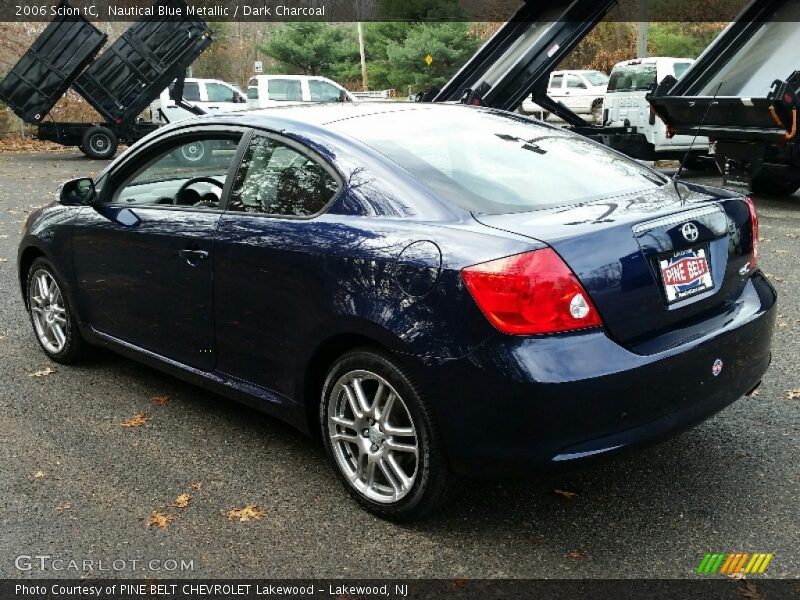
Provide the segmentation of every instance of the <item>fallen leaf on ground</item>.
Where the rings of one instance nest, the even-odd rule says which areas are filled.
[[[46,475],[44,471],[38,470],[40,471],[35,471],[32,475],[33,478],[36,479],[44,478]]]
[[[71,503],[60,503],[55,509],[56,512],[61,513],[67,510],[71,509]]]
[[[579,551],[572,551],[568,553],[569,557],[575,560],[579,560],[583,558],[585,555],[583,552]]]
[[[0,258],[0,263],[4,263],[8,262],[8,259],[6,258]]]
[[[49,375],[56,372],[56,370],[50,367],[45,367],[47,368],[37,371],[28,374],[28,376],[33,377],[41,377]]]
[[[751,396],[756,396],[760,395],[761,391],[759,388],[757,388],[750,393]]]
[[[796,389],[787,390],[786,394],[786,398],[790,400],[800,399],[800,388],[796,388]]]
[[[173,506],[177,508],[183,508],[187,507],[190,502],[191,498],[189,494],[184,493],[179,495],[174,501]]]
[[[578,495],[577,494],[577,493],[556,489],[555,489],[554,492],[557,496],[558,495],[567,500],[571,500]]]
[[[147,527],[155,526],[162,529],[166,529],[172,521],[174,521],[176,517],[172,515],[161,513],[157,511],[153,511],[147,524]]]
[[[139,427],[144,425],[150,420],[150,416],[145,413],[139,413],[129,419],[124,420],[119,424],[123,427],[128,428],[132,428]]]
[[[800,236],[796,233],[787,233],[786,236],[787,238],[796,239]]]
[[[194,490],[199,490],[203,488],[203,483],[200,481],[196,481],[191,483],[191,488]]]
[[[155,404],[159,406],[164,406],[170,399],[170,397],[165,395],[160,395],[152,398],[151,401]]]
[[[229,520],[239,520],[240,522],[244,522],[252,520],[259,520],[267,514],[265,511],[261,511],[256,505],[247,505],[240,509],[233,508],[228,511],[227,516]]]
[[[756,585],[749,581],[744,581],[742,586],[737,589],[738,593],[742,596],[751,600],[764,600],[764,596],[757,590]]]
[[[462,578],[458,577],[460,578],[453,578],[452,582],[455,588],[462,589],[466,586],[466,579]]]

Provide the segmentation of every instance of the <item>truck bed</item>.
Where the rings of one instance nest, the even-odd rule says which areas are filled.
[[[21,118],[31,124],[38,125],[82,71],[94,58],[107,39],[106,35],[82,17],[56,17],[45,29],[28,50],[0,83],[0,98]]]
[[[138,115],[177,77],[184,74],[185,70],[212,42],[211,33],[206,23],[193,17],[186,16],[168,21],[153,16],[141,19],[130,28],[77,79],[73,86],[107,121],[118,125],[134,123]],[[186,3],[182,0],[159,0],[156,4],[155,15],[162,5],[181,9],[181,14],[186,14]]]

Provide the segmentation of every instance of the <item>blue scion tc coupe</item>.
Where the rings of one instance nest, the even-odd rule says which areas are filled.
[[[752,200],[729,191],[674,181],[588,139],[517,115],[461,105],[363,103],[208,116],[163,127],[125,152],[97,177],[64,183],[59,201],[35,212],[26,223],[18,259],[21,287],[38,343],[51,359],[67,364],[80,356],[88,344],[102,345],[273,414],[322,439],[344,487],[364,506],[383,517],[399,519],[420,515],[438,505],[456,475],[504,472],[584,459],[666,437],[702,421],[756,387],[768,366],[777,294],[757,267],[757,218]]]

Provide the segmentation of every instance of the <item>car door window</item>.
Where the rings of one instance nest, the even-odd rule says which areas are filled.
[[[580,78],[574,75],[568,75],[567,78],[567,87],[575,89],[585,89],[586,85],[582,82]]]
[[[209,102],[234,102],[237,94],[229,87],[218,83],[206,82],[206,89]]]
[[[199,102],[200,100],[199,84],[196,82],[185,82],[184,85],[182,99],[187,101],[194,102]],[[170,97],[171,99],[175,84],[174,82],[169,85]]]
[[[301,81],[296,79],[270,79],[268,82],[268,96],[270,100],[279,101],[302,101],[302,94]]]
[[[551,78],[550,85],[550,89],[554,89],[557,90],[561,88],[563,83],[564,76],[560,74],[559,75],[555,75]]]
[[[154,157],[148,154],[149,158],[113,179],[121,182],[112,186],[109,203],[128,206],[170,206],[193,207],[200,210],[218,210],[223,187],[227,178],[241,135],[207,135],[188,139],[184,137],[162,147]]]
[[[337,87],[327,82],[319,80],[312,80],[314,79],[308,81],[311,101],[320,102],[338,102],[340,99],[341,90]]]
[[[332,172],[315,159],[299,149],[272,138],[257,136],[252,141],[244,156],[233,183],[228,210],[277,216],[308,217],[321,212],[341,188],[339,182]]]

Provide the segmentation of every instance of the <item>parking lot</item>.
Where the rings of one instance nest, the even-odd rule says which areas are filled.
[[[706,552],[774,552],[768,573],[772,577],[800,577],[800,398],[791,399],[800,384],[800,198],[756,199],[761,225],[760,263],[780,294],[772,365],[757,395],[743,399],[702,425],[654,448],[581,471],[521,480],[470,481],[446,509],[422,522],[402,526],[384,522],[360,510],[339,485],[320,445],[276,420],[108,352],[100,352],[88,362],[67,368],[50,363],[36,345],[19,292],[16,252],[22,224],[30,210],[51,201],[58,181],[98,173],[105,162],[87,160],[78,152],[0,155],[0,382],[0,577],[98,574],[30,567],[16,557],[43,555],[66,561],[124,561],[123,575],[218,577],[552,577],[690,577]],[[150,419],[141,427],[122,427],[120,423],[144,412]],[[155,511],[165,517],[166,528],[148,524]],[[243,519],[240,510],[250,504],[259,518]],[[171,560],[192,566],[190,572],[173,571]],[[717,177],[699,177],[705,183],[718,183]]]

